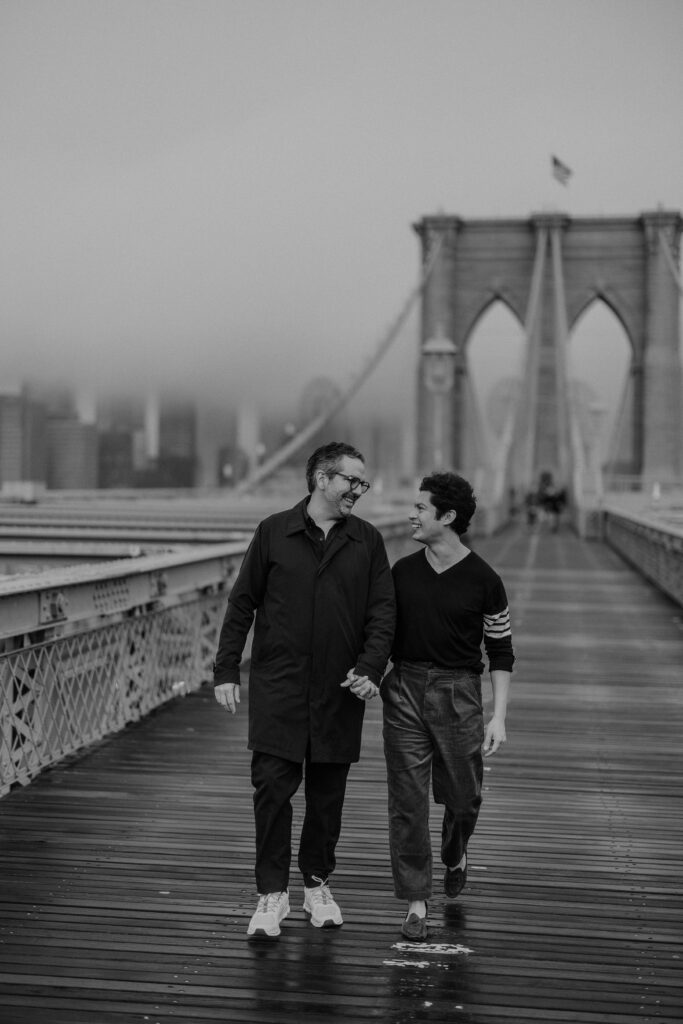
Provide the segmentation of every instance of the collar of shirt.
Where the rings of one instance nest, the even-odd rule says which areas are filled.
[[[336,520],[328,532],[326,537],[323,531],[308,513],[308,503],[310,499],[306,499],[302,509],[306,530],[309,535],[313,539],[319,543],[325,544],[332,536],[346,527],[346,521],[342,519]]]

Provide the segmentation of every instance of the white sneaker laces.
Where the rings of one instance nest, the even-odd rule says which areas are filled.
[[[257,911],[259,913],[267,913],[276,912],[282,895],[282,893],[270,893],[259,896]]]
[[[328,885],[325,883],[321,883],[310,891],[310,899],[313,903],[325,906],[329,906],[335,902]]]

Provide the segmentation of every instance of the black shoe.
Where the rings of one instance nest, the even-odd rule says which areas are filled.
[[[401,928],[401,932],[404,937],[412,941],[421,941],[426,940],[428,932],[427,919],[427,911],[424,917],[419,917],[416,913],[411,913],[404,921]]]
[[[447,867],[444,876],[444,888],[446,896],[450,899],[454,899],[462,892],[467,880],[467,857],[464,868],[456,868],[452,870]]]

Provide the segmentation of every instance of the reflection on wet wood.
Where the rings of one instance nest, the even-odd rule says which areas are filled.
[[[485,804],[471,849],[468,887],[453,905],[444,900],[437,871],[428,944],[403,944],[399,931],[403,908],[393,897],[389,873],[379,705],[368,709],[363,760],[352,771],[333,887],[346,919],[340,931],[315,931],[304,919],[300,879],[292,877],[290,914],[278,943],[257,945],[244,940],[253,905],[251,793],[245,744],[246,698],[234,720],[218,710],[210,690],[186,697],[0,801],[0,1006],[5,1024],[163,1022],[387,1022],[613,1022],[680,1021],[683,998],[680,876],[683,702],[681,687],[682,613],[599,545],[582,544],[572,536],[510,532],[475,546],[502,570],[510,596],[518,655],[506,750],[487,762]],[[432,817],[436,849],[440,816]],[[297,797],[295,835],[302,811]]]

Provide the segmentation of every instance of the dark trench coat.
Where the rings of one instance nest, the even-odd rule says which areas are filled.
[[[384,542],[374,525],[350,515],[335,531],[320,561],[305,525],[305,500],[289,510],[268,517],[258,526],[232,590],[221,631],[214,669],[214,684],[239,681],[239,665],[250,626],[256,613],[249,679],[249,748],[302,763],[310,741],[311,759],[317,762],[353,762],[359,760],[365,703],[340,686],[350,668],[379,684],[390,654],[395,620],[395,602],[393,584]]]

